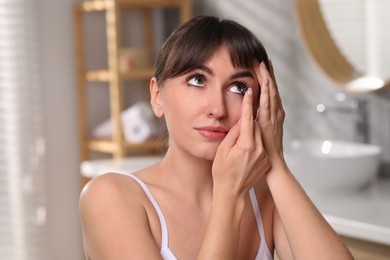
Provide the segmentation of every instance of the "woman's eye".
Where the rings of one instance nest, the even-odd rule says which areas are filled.
[[[244,95],[248,88],[248,87],[245,83],[241,82],[237,82],[233,83],[229,88],[229,92],[230,90],[231,92],[239,94]]]
[[[204,87],[205,85],[205,81],[204,76],[200,75],[195,75],[191,77],[187,81],[189,85],[199,87]]]

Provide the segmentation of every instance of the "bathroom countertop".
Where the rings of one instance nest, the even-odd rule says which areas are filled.
[[[347,193],[339,193],[335,192],[323,193],[318,193],[308,192],[312,200],[338,234],[355,238],[379,243],[390,246],[390,178],[383,179],[377,179],[371,184],[363,189]],[[133,172],[147,166],[155,163],[161,159],[161,157],[155,156],[149,156],[145,157],[133,157],[122,160],[113,160],[109,159],[85,161],[80,165],[81,173],[84,177],[91,178],[95,177],[106,172]]]
[[[163,158],[160,156],[134,156],[132,157],[127,157],[123,159],[114,160],[112,159],[104,159],[84,161],[81,163],[80,168],[82,176],[89,178],[93,178],[97,176],[108,172],[127,173],[133,173],[139,170],[147,167],[160,161]]]
[[[314,193],[308,192],[314,203],[334,229],[341,235],[382,244],[390,246],[390,178],[378,178],[370,185],[360,190],[343,193],[332,192],[326,193]]]

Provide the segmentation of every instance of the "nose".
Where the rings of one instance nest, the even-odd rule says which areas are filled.
[[[220,91],[214,91],[208,95],[207,100],[208,117],[219,119],[225,118],[227,115],[227,111],[225,97],[222,92],[222,91],[218,90]]]

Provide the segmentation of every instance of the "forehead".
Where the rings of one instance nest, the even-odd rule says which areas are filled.
[[[230,54],[225,46],[221,46],[214,51],[213,51],[209,57],[205,60],[204,64],[208,64],[221,63],[226,64],[224,65],[234,67],[232,62]]]
[[[247,67],[235,66],[232,61],[229,51],[225,46],[221,46],[213,52],[211,54],[206,60],[203,64],[199,65],[198,69],[204,70],[210,74],[214,74],[214,70],[218,70],[224,73],[234,73],[238,75],[236,76],[243,77],[255,77],[255,72],[253,67]]]

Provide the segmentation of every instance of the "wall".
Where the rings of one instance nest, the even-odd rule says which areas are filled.
[[[39,14],[41,31],[40,45],[41,71],[42,85],[44,89],[44,117],[45,123],[44,127],[46,143],[46,164],[48,205],[48,226],[52,251],[51,258],[56,260],[83,259],[78,204],[80,190],[79,151],[77,96],[76,90],[74,44],[74,29],[72,8],[75,3],[82,2],[82,0],[42,0],[40,4]],[[88,54],[87,65],[91,68],[100,68],[105,67],[107,62],[104,58],[106,54],[104,16],[101,12],[85,15],[86,41]],[[97,83],[89,87],[94,90],[88,93],[89,109],[90,113],[89,117],[92,128],[109,117],[108,89],[105,85]],[[138,98],[145,98],[146,94],[144,89],[139,88],[134,92],[134,87],[127,89],[129,93],[125,93],[125,104],[134,102]],[[140,31],[137,25],[132,28],[121,28],[125,30],[133,30]],[[134,20],[127,20],[126,22],[133,24]],[[156,26],[159,27],[158,20]]]
[[[52,251],[51,258],[56,260],[83,259],[81,234],[78,207],[78,200],[80,191],[79,150],[77,98],[75,72],[73,8],[74,3],[82,2],[82,0],[42,0],[40,4],[39,14],[41,31],[40,45],[41,71],[42,85],[44,89],[44,117],[45,123],[44,127],[46,143],[46,164],[48,205],[48,226]],[[88,54],[87,65],[91,68],[101,68],[107,66],[104,58],[106,54],[104,16],[101,12],[85,15],[86,41]],[[88,93],[89,106],[88,110],[93,112],[88,116],[92,127],[108,118],[109,114],[108,105],[108,88],[103,84],[97,83],[90,87],[95,90]],[[135,92],[133,86],[126,95],[125,104],[134,102],[138,98],[146,98],[145,89],[138,88]],[[123,30],[139,30],[136,25],[131,28],[123,28]],[[134,25],[132,19],[125,21]]]
[[[47,170],[49,205],[49,224],[54,260],[82,259],[82,248],[78,212],[78,199],[80,188],[79,170],[77,110],[75,83],[72,7],[76,0],[41,1],[40,15],[41,31],[42,83],[44,88],[45,126],[47,149]],[[258,0],[236,1],[232,0],[206,1],[195,1],[195,13],[215,13],[235,19],[252,29],[263,41],[273,61],[287,114],[285,136],[286,140],[308,136],[318,136],[351,139],[353,135],[353,126],[350,116],[332,115],[321,117],[314,111],[317,103],[335,103],[333,95],[341,91],[313,65],[303,47],[295,21],[292,1],[278,0]],[[384,158],[389,161],[390,127],[390,115],[389,93],[364,95],[370,102],[372,133],[374,143],[382,144],[385,152]],[[94,114],[99,115],[102,111],[95,109]],[[387,100],[380,95],[388,95]]]
[[[263,42],[275,67],[278,83],[286,111],[285,142],[295,138],[311,137],[336,138],[346,140],[354,140],[354,127],[352,116],[347,114],[329,114],[321,116],[316,111],[316,105],[320,103],[338,106],[347,104],[335,100],[335,95],[343,90],[337,86],[320,71],[310,58],[299,35],[294,9],[294,1],[276,0],[249,0],[245,1],[233,0],[203,0],[202,8],[198,8],[198,13],[207,14],[216,14],[226,18],[231,18],[243,24],[253,31]],[[360,98],[365,99],[369,102],[370,124],[371,131],[370,135],[372,142],[383,147],[383,160],[390,164],[390,90],[376,94],[350,94],[346,93],[348,98]]]
[[[82,247],[78,211],[78,198],[80,190],[78,143],[78,133],[76,103],[74,57],[72,7],[76,0],[53,0],[40,1],[39,13],[41,30],[41,48],[40,52],[41,59],[42,83],[44,90],[44,107],[45,131],[47,158],[46,172],[47,176],[48,208],[48,220],[50,235],[51,259],[62,260],[73,260],[82,259]]]

